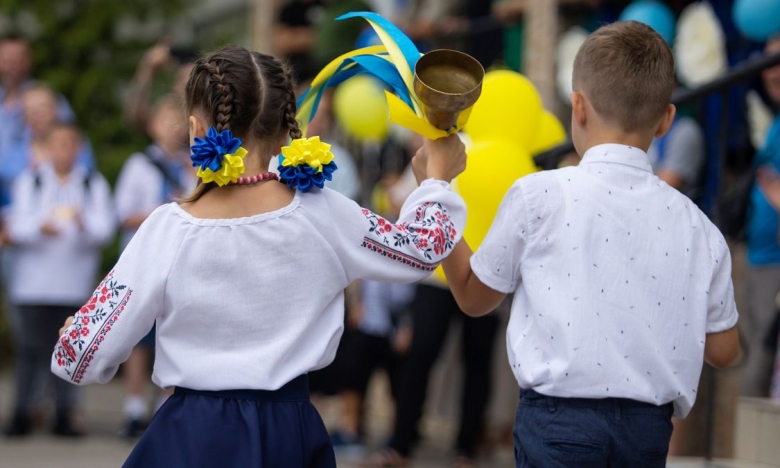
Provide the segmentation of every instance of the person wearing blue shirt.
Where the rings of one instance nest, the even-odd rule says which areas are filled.
[[[21,37],[7,36],[0,40],[0,167],[2,171],[0,175],[0,207],[6,207],[10,202],[9,195],[10,185],[15,177],[28,167],[28,159],[19,155],[24,151],[24,156],[29,156],[28,150],[30,146],[33,132],[25,122],[24,109],[24,99],[28,92],[40,86],[32,77],[32,52],[30,43]],[[76,117],[64,96],[52,92],[54,106],[52,110],[52,121],[73,122]],[[94,155],[87,141],[82,150],[79,160],[87,166],[90,170],[94,169]]]
[[[27,168],[38,166],[47,159],[45,145],[42,143],[50,129],[54,127],[57,122],[68,122],[72,120],[61,116],[65,113],[59,111],[58,97],[54,91],[42,84],[32,84],[23,94],[21,107],[22,127],[18,129],[18,133],[7,139],[4,146],[0,152],[0,179],[5,187],[9,187],[18,176]],[[95,169],[94,156],[91,145],[87,139],[83,137],[76,163],[91,172]],[[0,197],[4,206],[10,203],[9,194],[6,190]]]
[[[751,190],[747,229],[748,264],[747,275],[747,295],[749,303],[748,311],[743,322],[745,338],[751,349],[747,356],[742,392],[744,396],[766,397],[769,393],[773,366],[775,361],[775,353],[762,344],[776,316],[775,300],[780,290],[780,218],[772,203],[775,194],[765,182],[768,174],[776,174],[780,169],[780,115],[776,115],[763,147],[756,155],[755,164],[758,169],[758,181]],[[780,105],[780,65],[764,71],[763,78],[768,95],[776,105]],[[780,52],[780,34],[767,41],[765,51],[768,55]]]

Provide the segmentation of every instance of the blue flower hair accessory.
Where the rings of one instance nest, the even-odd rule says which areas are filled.
[[[332,181],[332,174],[337,168],[333,154],[330,150],[331,145],[320,141],[319,136],[308,138],[301,138],[293,140],[290,145],[282,148],[282,154],[281,163],[278,168],[281,180],[291,187],[307,192],[313,187],[323,188],[325,180]]]
[[[242,142],[239,138],[234,137],[229,129],[218,133],[215,128],[210,127],[205,138],[195,137],[195,144],[191,148],[191,158],[194,167],[198,167],[197,176],[201,178],[204,183],[214,182],[221,186],[236,182],[245,171],[243,160],[247,153],[246,149],[241,146]]]

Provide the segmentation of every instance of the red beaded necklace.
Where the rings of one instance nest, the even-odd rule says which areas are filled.
[[[254,185],[264,181],[273,180],[279,181],[279,177],[277,174],[270,172],[263,173],[251,176],[240,176],[236,182],[230,184],[232,185],[241,185],[245,186],[250,185]]]

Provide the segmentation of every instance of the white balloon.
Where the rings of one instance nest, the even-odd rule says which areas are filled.
[[[586,30],[578,26],[574,26],[562,35],[559,41],[557,51],[557,85],[560,96],[564,103],[569,103],[572,90],[572,78],[574,61],[580,48],[587,38],[588,34]]]
[[[677,23],[677,33],[674,45],[678,77],[685,86],[696,86],[710,81],[722,75],[727,70],[727,56],[724,33],[717,17],[710,4],[705,1],[691,4],[683,10]]]

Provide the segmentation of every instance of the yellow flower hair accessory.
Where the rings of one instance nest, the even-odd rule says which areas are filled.
[[[333,154],[330,150],[331,145],[320,141],[319,136],[308,138],[301,138],[293,140],[289,146],[283,147],[279,167],[280,179],[289,186],[307,192],[315,186],[323,189],[325,180],[332,181],[332,174],[337,169]]]
[[[206,183],[214,182],[221,186],[236,182],[245,171],[243,160],[247,153],[246,149],[241,146],[241,140],[232,136],[232,132],[228,129],[218,133],[212,126],[208,131],[205,139],[199,137],[195,138],[195,145],[191,147],[192,152],[191,157],[194,167],[198,167],[197,175]]]

